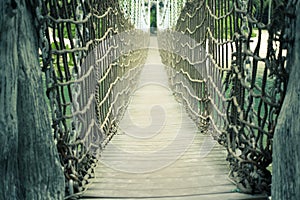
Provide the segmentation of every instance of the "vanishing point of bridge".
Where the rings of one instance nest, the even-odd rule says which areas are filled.
[[[287,77],[285,70],[286,57],[288,53],[289,41],[282,39],[286,27],[275,24],[286,19],[281,15],[274,15],[278,8],[274,4],[248,0],[225,0],[193,1],[175,0],[155,1],[133,0],[91,1],[52,1],[44,0],[37,14],[41,20],[40,38],[41,44],[41,56],[53,130],[65,176],[67,198],[98,199],[137,199],[141,198],[184,199],[265,199],[270,195],[272,158],[272,139],[279,113],[286,90]]]

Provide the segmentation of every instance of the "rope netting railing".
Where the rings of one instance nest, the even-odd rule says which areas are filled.
[[[179,15],[180,15],[180,13],[185,4],[186,0],[160,0],[157,7],[158,27],[158,29],[162,30],[170,28],[175,26]]]
[[[210,1],[187,1],[180,15],[175,28],[159,32],[158,36],[163,63],[167,66],[167,70],[170,77],[170,84],[176,94],[186,106],[191,116],[203,132],[211,135],[227,148],[228,152],[227,160],[230,164],[230,172],[229,176],[241,191],[247,193],[269,193],[271,185],[272,140],[277,120],[285,94],[288,78],[286,60],[287,48],[290,42],[286,35],[286,19],[294,15],[289,13],[285,6],[286,1],[225,0],[212,0]]]
[[[66,188],[66,196],[69,197],[85,190],[100,152],[115,132],[119,121],[128,103],[130,94],[134,89],[141,67],[145,61],[147,52],[145,48],[149,41],[149,34],[135,29],[129,19],[125,18],[118,1],[92,1],[73,0],[69,1],[61,0],[57,1],[43,0],[40,4],[37,14],[41,22],[40,35],[40,48],[42,68],[45,75],[46,91],[51,112],[53,135],[56,142],[65,176]]]
[[[126,18],[130,19],[132,24],[134,24],[135,28],[139,29],[148,30],[150,26],[150,5],[149,1],[139,0],[119,0],[119,4],[123,11]]]

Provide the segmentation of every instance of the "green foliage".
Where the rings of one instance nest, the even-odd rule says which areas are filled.
[[[150,11],[150,26],[153,27],[157,27],[157,19],[156,18],[157,14],[156,10],[156,6],[153,6]]]
[[[71,38],[75,38],[76,34],[76,25],[74,24],[69,24],[65,26],[68,26],[69,26],[71,31],[70,32],[71,36],[73,37]],[[64,38],[69,38],[68,31],[67,27],[65,27],[64,30]]]

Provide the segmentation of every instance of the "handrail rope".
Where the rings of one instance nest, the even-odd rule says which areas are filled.
[[[188,100],[183,94],[184,93],[176,91],[176,93],[181,95],[181,98],[186,102],[186,106],[187,105],[189,110],[196,116],[204,120],[207,120],[208,118],[208,116],[204,116],[200,114],[199,114],[195,111],[193,109],[191,106],[191,105]],[[183,84],[182,82],[178,82],[175,84],[179,84],[183,85]]]
[[[64,82],[57,81],[57,85],[62,86],[70,85],[74,83],[78,83],[84,81],[85,78],[89,76],[94,68],[94,65],[91,65],[87,72],[82,76],[81,77],[76,79],[77,80],[72,80]],[[96,63],[98,63],[102,61],[108,56],[110,56],[109,52],[110,53],[112,49],[117,49],[120,47],[118,46],[110,46],[107,51],[105,55],[101,56],[101,58],[97,60],[96,59]],[[111,69],[112,65],[109,65],[109,66],[108,70],[107,70],[102,78],[98,81],[99,83],[103,81],[108,75]],[[122,55],[126,55],[126,53],[119,53]],[[131,52],[127,52],[127,55],[131,54],[129,53]]]
[[[205,6],[205,3],[207,2],[203,1],[202,1],[200,5],[197,7],[195,9],[194,13],[192,14],[186,12],[184,17],[179,18],[180,21],[185,22],[186,21],[186,17],[189,17],[190,19],[195,17],[195,16],[200,9],[204,6]]]
[[[162,26],[166,19],[167,14],[166,16],[167,13],[167,10],[165,7],[164,12],[162,18],[159,25]],[[168,0],[166,6],[167,7],[169,7],[169,0]]]
[[[71,118],[80,114],[82,114],[86,113],[87,110],[91,108],[90,107],[92,103],[93,99],[94,101],[94,97],[95,96],[91,95],[88,100],[88,102],[82,110],[77,110],[73,113],[71,114],[73,115],[64,115],[63,118],[67,119],[71,119]],[[107,94],[103,99],[98,105],[98,107],[102,106],[102,105],[107,99],[112,90],[114,85],[116,85],[118,81],[122,81],[123,79],[124,78],[117,77],[117,78],[114,82],[110,84],[110,88],[108,89]],[[93,69],[93,65],[92,67],[89,69]],[[135,69],[133,68],[134,69],[129,69],[131,70]],[[111,69],[111,68],[112,67],[108,68]],[[108,71],[107,75],[109,73]]]
[[[105,40],[107,38],[108,34],[112,32],[112,33],[117,34],[118,32],[114,30],[114,28],[113,27],[109,27],[108,29],[102,37],[98,39],[91,40],[86,43],[86,46],[77,48],[69,49],[60,50],[54,49],[52,51],[53,54],[59,54],[72,53],[84,51],[88,51],[90,46],[96,42],[101,42]]]
[[[115,98],[115,100],[111,102],[110,101],[110,105],[106,116],[101,126],[101,128],[103,128],[105,124],[106,124],[109,119],[109,117],[112,111],[113,107],[113,105],[117,102],[118,98]],[[121,81],[121,78],[120,77],[116,77],[118,78],[112,83],[111,84],[110,91],[107,92],[107,94],[111,94],[111,90],[113,90],[111,89],[112,87],[116,85],[117,83]],[[121,93],[123,93],[124,90],[123,89]]]
[[[88,22],[88,21],[91,17],[95,17],[101,19],[105,17],[112,11],[113,11],[116,16],[118,13],[118,11],[116,10],[111,10],[114,8],[109,7],[107,11],[103,14],[101,15],[97,15],[93,13],[89,13],[85,18],[80,20],[76,20],[68,18],[64,19],[60,18],[56,19],[53,17],[49,15],[45,17],[49,19],[53,22],[58,23],[67,23],[78,24],[82,24]]]
[[[231,15],[232,15],[233,12],[236,11],[234,7],[230,8],[232,9],[224,15],[219,16],[219,17],[214,14],[213,13],[213,12],[209,6],[207,5],[206,4],[206,8],[208,11],[209,15],[215,19],[216,20],[220,20],[225,18]]]
[[[184,81],[177,81],[172,85],[180,85],[178,84],[182,85],[183,88],[185,88],[185,90],[189,93],[190,97],[191,97],[197,100],[198,101],[203,102],[207,101],[208,98],[201,98],[193,94],[192,93],[188,86],[187,86],[182,82]]]
[[[99,108],[101,106],[102,106],[103,103],[107,100],[109,96],[111,91],[112,91],[113,86],[116,85],[116,84],[120,78],[122,81],[121,77],[118,76],[110,85],[110,86],[107,91],[106,95],[101,99],[103,100],[98,103]],[[132,68],[131,70],[130,68],[130,71],[135,69],[136,68]],[[115,63],[116,65],[118,64],[116,63]],[[101,81],[97,82],[100,83],[100,82]],[[101,79],[103,79],[102,77]],[[108,73],[107,74],[108,76]]]
[[[107,91],[106,95],[103,97],[102,101],[98,103],[98,106],[102,106],[103,103],[108,99],[109,95],[112,90],[114,85],[116,85],[117,82],[120,78],[121,82],[123,79],[127,79],[127,78],[130,74],[130,72],[136,69],[136,67],[129,69],[129,74],[128,72],[127,76],[123,77],[124,78],[117,76],[116,78],[110,85],[110,86]],[[119,63],[114,63],[112,64],[111,64],[109,68],[106,72],[102,77],[99,81],[98,79],[98,84],[99,84],[103,81],[105,80],[109,73],[112,68],[112,66],[117,66],[118,64]],[[129,63],[127,64],[123,63],[122,62],[121,67],[126,67],[130,66],[131,62],[134,62],[142,58],[136,57],[136,60],[134,61],[129,60]]]
[[[213,102],[212,100],[214,100],[209,96],[205,98],[200,98],[197,96],[193,94],[192,93],[188,87],[189,86],[184,85],[184,84],[181,80],[180,82],[176,82],[176,83],[172,85],[181,84],[185,89],[186,87],[186,89],[191,97],[199,101],[203,101],[201,102],[207,101],[207,99],[210,99],[212,102],[210,103],[214,106],[216,111],[217,111],[219,115],[224,117],[227,115],[224,113],[222,113],[214,103],[211,103]],[[223,97],[224,99],[223,95],[220,95],[222,99]],[[203,83],[205,81],[201,82],[203,81],[199,82],[199,83]],[[231,100],[229,99],[225,100],[227,101]],[[190,106],[189,106],[190,108],[192,107]],[[176,73],[178,73],[177,71]],[[198,83],[198,80],[197,81]]]

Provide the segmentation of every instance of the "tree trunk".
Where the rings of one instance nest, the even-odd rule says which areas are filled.
[[[34,19],[35,8],[31,7],[26,0],[1,0],[0,5],[1,14],[0,21],[0,109],[0,199],[63,199],[64,193],[64,177],[57,151],[51,132],[51,128],[44,94],[40,68],[38,57],[38,37]]]
[[[273,141],[273,162],[272,195],[272,199],[279,200],[292,200],[299,199],[300,195],[300,66],[300,1],[297,2],[296,9],[296,28],[294,29],[295,33],[294,49],[292,50],[290,59],[287,64],[291,67],[290,76],[286,96],[278,120]]]

